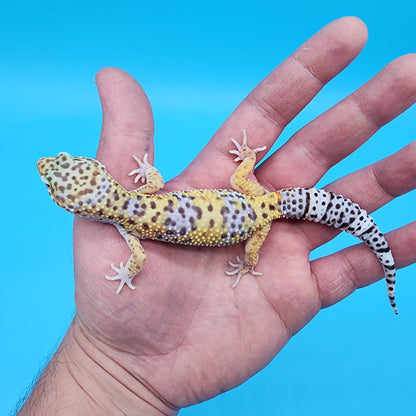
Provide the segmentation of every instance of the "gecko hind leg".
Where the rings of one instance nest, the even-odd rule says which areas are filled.
[[[237,156],[234,160],[236,162],[241,161],[230,179],[232,188],[240,192],[249,195],[260,196],[269,192],[259,183],[249,178],[249,175],[254,171],[254,167],[256,163],[256,154],[261,151],[265,150],[266,146],[253,149],[249,148],[247,144],[247,138],[246,131],[243,129],[243,140],[241,146],[233,137],[231,140],[237,149],[229,150],[229,152]]]
[[[226,275],[232,276],[236,275],[236,278],[232,286],[232,289],[236,287],[240,281],[242,276],[249,273],[255,276],[259,276],[263,274],[262,273],[255,271],[254,268],[257,264],[258,260],[258,253],[268,234],[271,227],[271,223],[267,223],[262,227],[255,232],[247,241],[245,247],[245,254],[244,259],[240,259],[237,255],[237,262],[233,264],[230,260],[229,265],[235,269],[231,271],[225,271]]]
[[[247,130],[243,129],[243,140],[241,145],[233,138],[231,138],[231,140],[236,147],[238,149],[233,149],[228,151],[237,156],[234,160],[235,162],[242,161],[248,157],[251,157],[254,153],[254,155],[259,152],[262,151],[266,150],[266,146],[258,147],[260,148],[250,149],[247,144],[247,136],[246,131]]]
[[[244,262],[245,261],[238,256],[237,257],[237,263],[232,263],[234,262],[228,261],[230,266],[235,268],[235,270],[229,271],[225,271],[226,274],[230,276],[236,275],[235,281],[234,282],[231,288],[235,288],[238,284],[240,282],[241,278],[244,274],[249,273],[253,275],[254,276],[261,276],[262,274],[261,272],[257,272],[252,269],[251,270],[245,266]]]
[[[269,192],[261,185],[257,182],[250,179],[249,175],[253,173],[256,162],[256,153],[265,150],[266,146],[252,149],[247,146],[247,134],[243,128],[243,138],[241,146],[233,137],[231,140],[237,149],[228,151],[237,156],[234,160],[236,162],[241,161],[230,180],[232,188],[244,194],[252,196],[261,196]],[[230,261],[229,264],[235,270],[225,272],[228,276],[237,276],[232,287],[235,288],[244,274],[249,273],[255,276],[262,274],[253,270],[258,261],[258,253],[270,229],[271,224],[269,222],[256,231],[247,241],[245,247],[245,255],[243,260],[238,257],[236,263]]]

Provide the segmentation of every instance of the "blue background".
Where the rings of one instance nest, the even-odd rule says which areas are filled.
[[[253,87],[298,46],[329,21],[345,15],[355,15],[366,21],[370,34],[366,48],[352,65],[326,87],[286,130],[277,143],[282,143],[300,127],[370,78],[396,56],[416,50],[416,14],[414,1],[262,1],[156,2],[124,1],[63,1],[23,2],[0,6],[0,123],[3,149],[1,153],[2,203],[2,298],[0,304],[0,415],[9,413],[58,344],[74,314],[71,235],[72,217],[51,202],[35,168],[36,159],[63,151],[93,157],[99,136],[101,113],[93,78],[96,71],[105,66],[118,66],[130,72],[143,86],[153,106],[156,126],[156,163],[166,180],[173,177],[189,163],[223,121]],[[416,407],[415,266],[399,271],[398,300],[400,315],[396,318],[388,306],[384,282],[362,289],[332,308],[323,311],[287,345],[269,366],[243,385],[212,400],[182,411],[183,415],[269,414],[284,415],[413,415]],[[380,131],[356,153],[331,170],[322,184],[391,153],[415,139],[416,111],[412,108]],[[414,193],[400,198],[374,214],[383,231],[387,231],[415,219],[413,209],[416,199]],[[356,242],[348,236],[342,236],[313,255],[321,255]]]

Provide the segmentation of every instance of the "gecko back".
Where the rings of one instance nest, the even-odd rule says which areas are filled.
[[[120,268],[112,267],[118,274],[108,280],[121,280],[119,291],[124,284],[134,288],[131,282],[143,266],[146,256],[139,240],[147,238],[172,243],[200,246],[224,246],[247,240],[244,258],[228,263],[236,269],[225,273],[236,276],[234,288],[245,273],[260,275],[254,269],[258,261],[258,253],[270,230],[271,222],[280,218],[304,219],[344,230],[363,241],[376,255],[384,270],[390,302],[396,314],[395,293],[395,283],[396,269],[391,251],[384,236],[367,212],[348,199],[334,193],[312,188],[289,188],[269,193],[260,183],[251,180],[249,176],[253,171],[256,161],[256,154],[266,148],[251,149],[247,145],[247,137],[243,130],[243,144],[231,139],[238,149],[229,151],[237,156],[236,161],[242,161],[230,179],[233,189],[194,190],[165,193],[156,193],[163,188],[164,183],[159,171],[147,162],[147,154],[142,161],[135,157],[140,167],[129,173],[137,175],[135,182],[140,179],[147,183],[132,191],[128,191],[112,178],[101,163],[93,159],[82,157],[73,157],[66,153],[61,153],[55,158],[41,158],[37,164],[40,175],[54,201],[63,208],[77,215],[115,225],[133,252],[126,266],[122,262]]]

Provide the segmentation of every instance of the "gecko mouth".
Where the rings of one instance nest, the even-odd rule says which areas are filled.
[[[41,175],[40,177],[42,181],[43,182],[48,186],[50,186],[50,182],[49,181],[46,177],[47,176]]]
[[[49,187],[50,185],[50,181],[47,177],[48,170],[48,158],[40,158],[36,164],[38,171],[40,175],[41,180]]]

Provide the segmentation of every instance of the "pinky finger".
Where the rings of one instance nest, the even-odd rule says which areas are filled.
[[[321,301],[322,308],[330,306],[340,301],[359,288],[367,286],[379,280],[383,277],[382,267],[376,257],[364,244],[359,244],[347,248],[330,255],[312,261],[311,266],[312,272],[316,279]],[[385,235],[388,241],[394,256],[395,262],[397,268],[403,268],[416,262],[416,222],[411,223]]]

